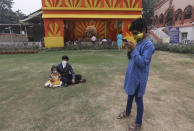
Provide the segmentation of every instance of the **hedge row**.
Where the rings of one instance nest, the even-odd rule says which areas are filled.
[[[158,43],[154,44],[156,50],[167,51],[179,53],[190,53],[194,54],[194,44],[176,44],[162,43]]]
[[[19,45],[20,46],[16,45],[0,45],[0,51],[14,51],[27,50],[38,50],[41,48],[39,46],[35,45],[31,46],[27,46]]]
[[[101,45],[97,44],[91,45],[93,44],[89,45],[85,44],[86,45],[82,44],[84,45],[75,45],[77,46],[73,45],[67,45],[63,48],[66,49],[71,50],[75,50],[90,49],[94,50],[109,49],[116,49],[117,47],[117,45],[105,44]]]
[[[96,50],[111,49],[117,49],[118,48],[117,45],[105,44],[101,45],[97,44],[91,45],[93,44],[86,44],[74,45],[70,44],[72,45],[66,45],[62,48],[48,48],[45,50],[49,51],[64,50]]]
[[[167,51],[181,53],[190,53],[194,54],[194,44],[177,44],[161,43],[155,43],[154,45],[156,50]],[[108,44],[103,44],[101,45],[97,44],[91,45],[93,44],[82,44],[78,45],[65,45],[65,47],[63,48],[50,49],[46,49],[47,51],[52,50],[52,51],[55,50],[83,50],[81,49],[85,50],[88,49],[93,50],[110,49],[117,49],[117,45],[115,43],[114,45]],[[5,46],[1,46],[0,49],[0,51],[4,51],[21,50],[36,50],[39,48],[35,46],[31,47],[22,47],[18,46],[18,47]],[[40,51],[40,48],[39,49]]]

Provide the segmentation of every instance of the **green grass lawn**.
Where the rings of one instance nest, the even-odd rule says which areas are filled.
[[[123,89],[123,85],[125,72],[128,62],[125,51],[119,52],[115,50],[93,51],[95,50],[69,51],[51,51],[47,52],[43,51],[37,54],[13,55],[0,55],[0,130],[19,131],[23,130],[62,131],[125,131],[129,125],[134,122],[136,114],[136,107],[134,103],[132,117],[122,120],[115,119],[117,114],[124,110],[127,97]],[[143,131],[192,131],[194,127],[193,120],[194,122],[194,55],[170,53],[166,52],[155,52],[152,61],[150,69],[150,74],[146,93],[144,99],[144,108]],[[87,79],[87,83],[83,83],[65,88],[49,89],[43,87],[48,78],[51,66],[60,62],[62,55],[68,55],[70,59],[69,63],[73,66],[74,70],[77,74],[81,74]]]

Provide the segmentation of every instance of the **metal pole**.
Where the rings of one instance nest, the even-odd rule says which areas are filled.
[[[12,34],[11,29],[11,27],[10,26],[8,27],[9,29],[11,40],[12,43],[13,41],[12,36],[11,32]]]
[[[22,31],[21,27],[21,23],[20,25],[20,35],[21,34],[22,34],[21,30]]]
[[[25,29],[27,40],[28,43],[28,35],[26,26],[25,25]]]

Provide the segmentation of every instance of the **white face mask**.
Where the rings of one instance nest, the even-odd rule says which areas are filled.
[[[63,68],[65,68],[67,63],[67,61],[62,61]]]
[[[54,71],[52,72],[56,74],[57,72],[58,71]]]

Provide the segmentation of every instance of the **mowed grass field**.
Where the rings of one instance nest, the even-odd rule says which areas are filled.
[[[120,120],[116,119],[117,114],[125,110],[127,96],[124,91],[123,87],[125,72],[128,62],[125,51],[119,52],[115,50],[105,50],[101,51],[87,50],[81,51],[52,51],[48,52],[42,51],[37,54],[21,55],[0,55],[0,130],[3,131],[86,131],[125,131],[130,124],[134,123],[136,114],[136,106],[134,102],[131,118]],[[143,126],[142,131],[194,131],[194,55],[172,53],[156,51],[153,57],[150,69],[150,74],[146,92],[144,99],[144,109]],[[47,80],[51,66],[60,62],[62,55],[67,55],[71,58],[69,62],[73,67],[77,74],[82,74],[87,80],[87,82],[64,88],[50,89],[42,87]]]

